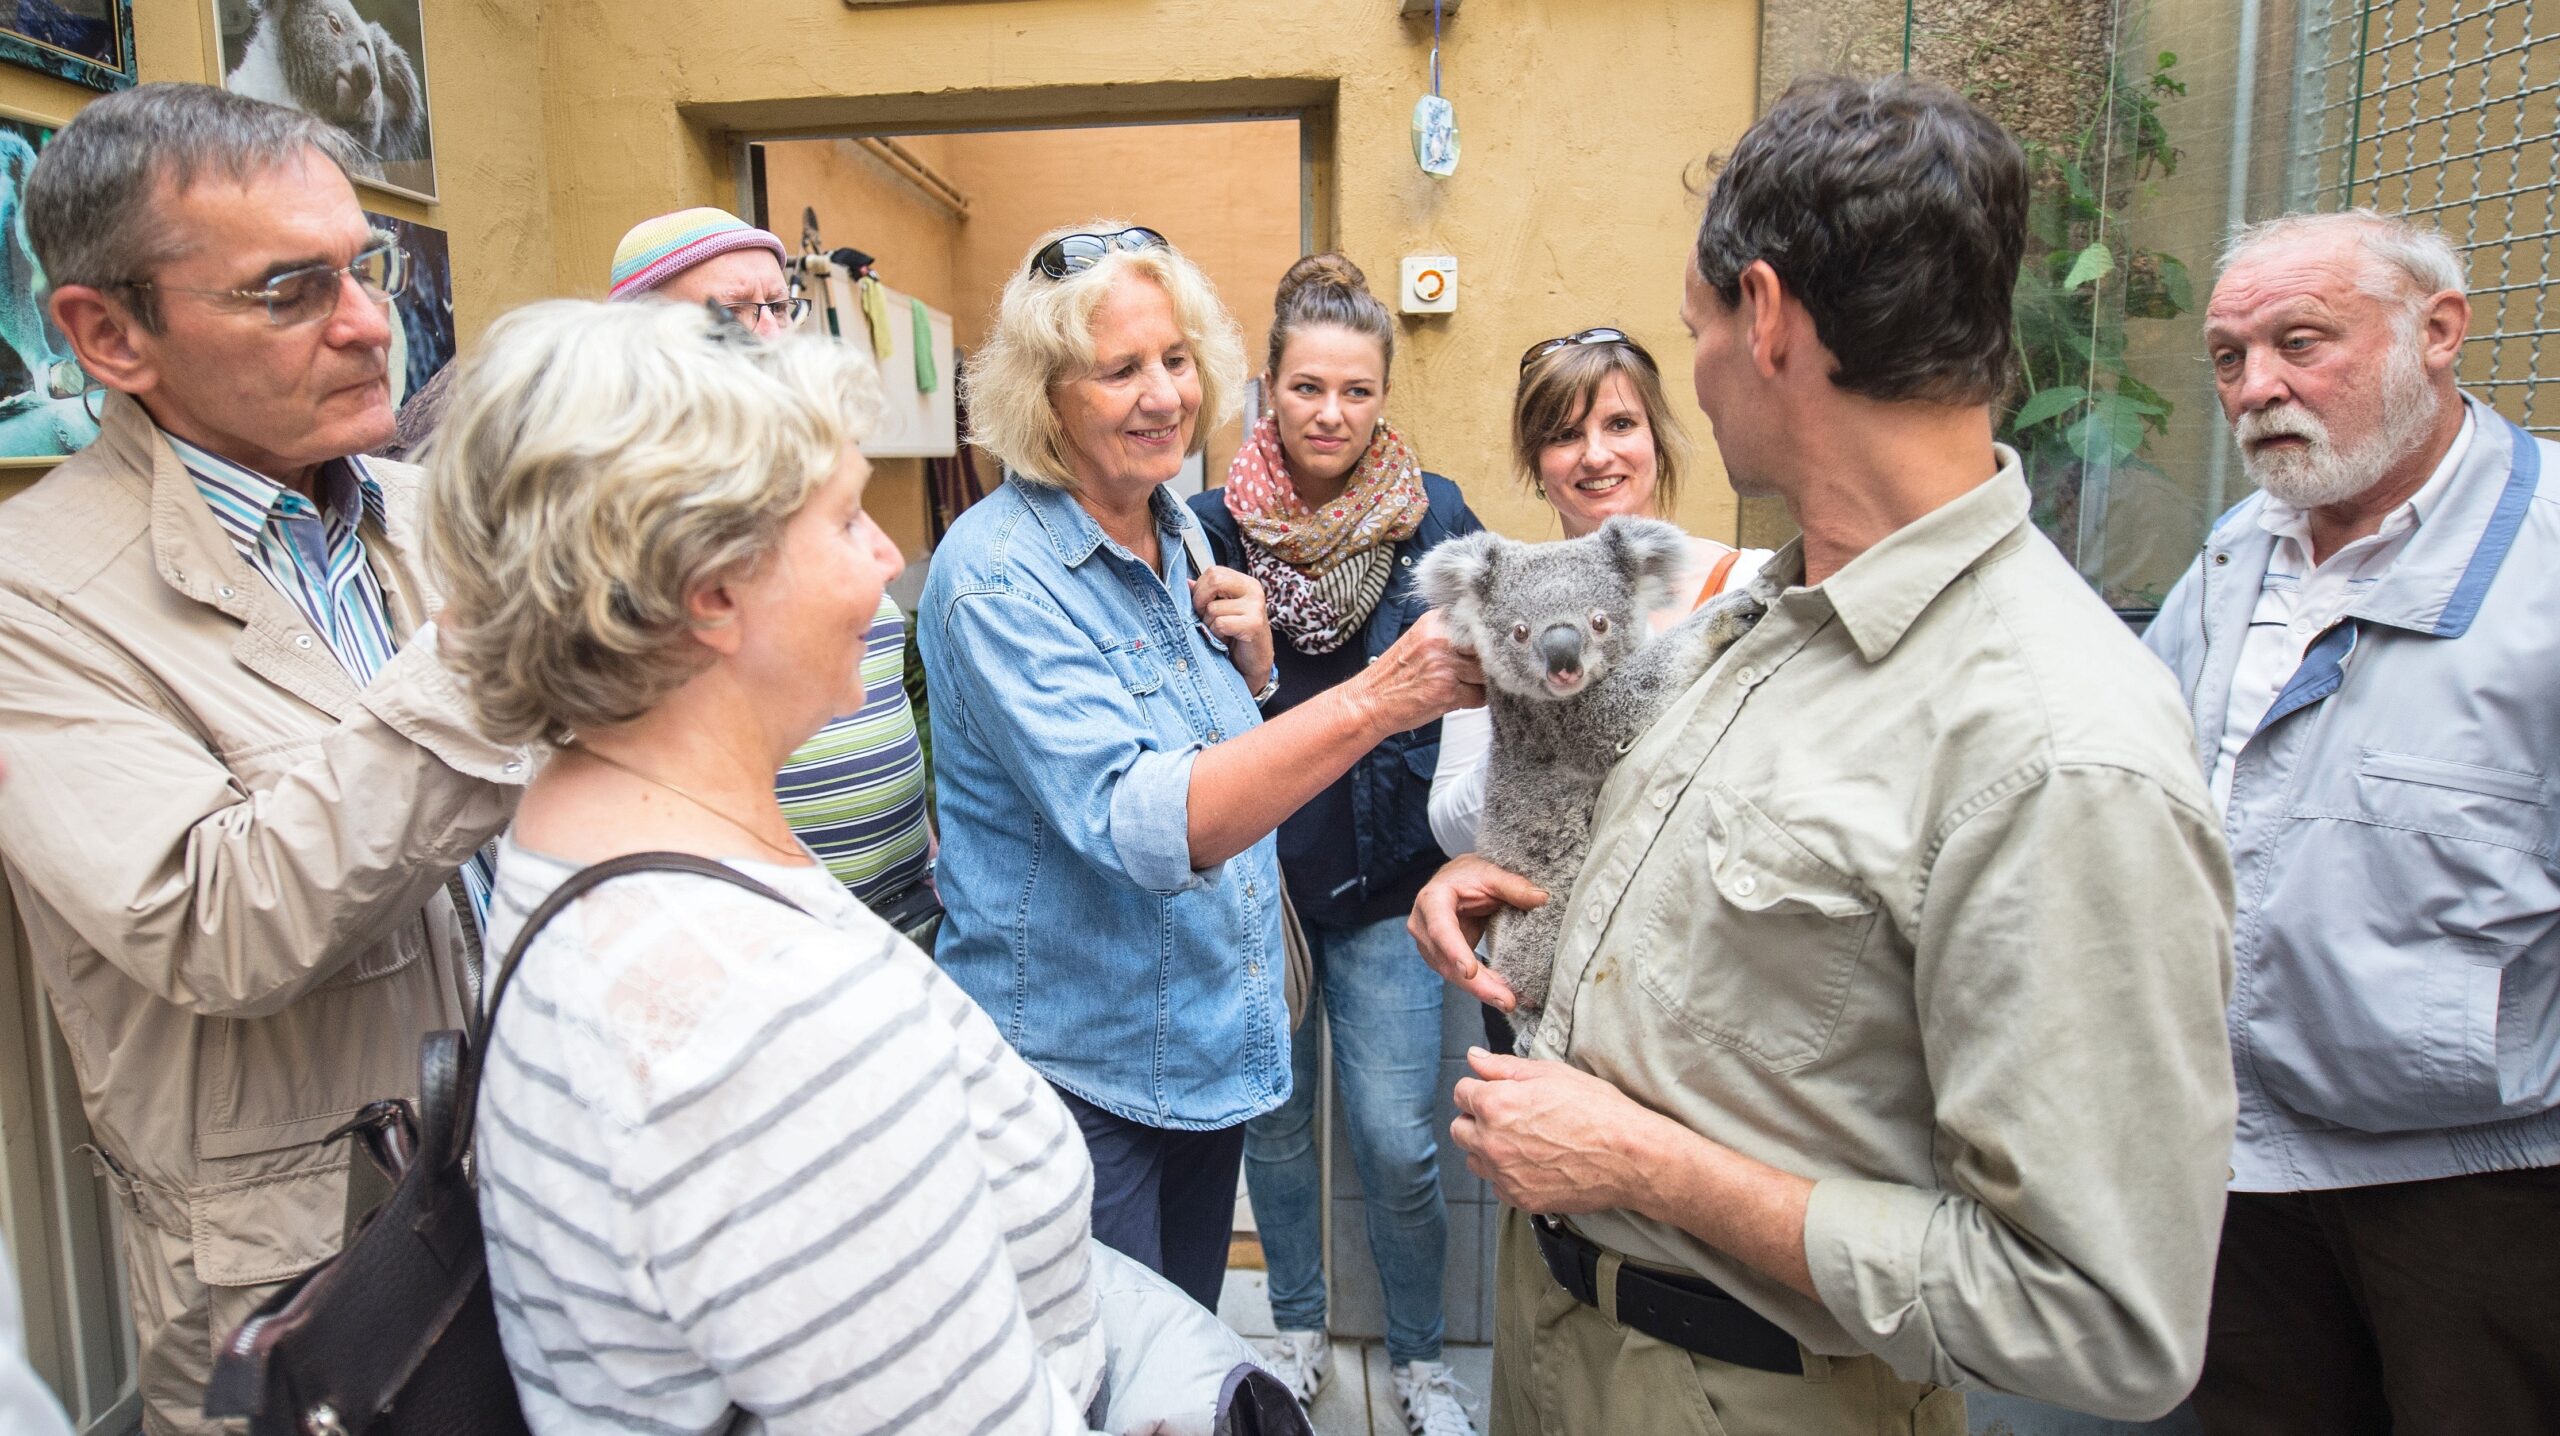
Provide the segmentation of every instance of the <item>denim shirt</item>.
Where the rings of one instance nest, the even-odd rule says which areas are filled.
[[[928,673],[941,836],[938,885],[947,910],[935,957],[992,1017],[1008,1042],[1057,1086],[1120,1117],[1159,1128],[1227,1128],[1279,1105],[1290,1092],[1276,842],[1268,835],[1219,867],[1195,870],[1189,863],[1188,788],[1198,753],[1259,723],[1248,685],[1194,619],[1183,534],[1195,521],[1161,488],[1152,495],[1164,576],[1109,538],[1071,494],[1012,478],[955,523],[935,553],[916,624]]]
[[[2237,757],[2225,819],[2239,899],[2230,1028],[2240,1098],[2233,1185],[2239,1191],[2290,1191],[2395,1183],[2560,1163],[2560,721],[2560,482],[2560,445],[2536,440],[2470,399],[2475,438],[2441,498],[2395,560],[2311,646]],[[2254,496],[2220,519],[2145,637],[2177,675],[2191,707],[2198,764],[2207,772],[2218,756],[2236,665],[2276,545]]]

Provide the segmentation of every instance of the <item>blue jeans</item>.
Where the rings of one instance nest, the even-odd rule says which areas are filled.
[[[1400,918],[1347,929],[1306,923],[1317,996],[1329,1025],[1341,1111],[1365,1200],[1367,1240],[1384,1292],[1390,1362],[1439,1361],[1444,1330],[1443,1281],[1449,1225],[1437,1167],[1437,1121],[1444,983],[1423,961]],[[1286,1330],[1324,1330],[1326,1317],[1319,1218],[1324,1195],[1315,1140],[1317,1023],[1312,1012],[1292,1040],[1293,1093],[1284,1105],[1245,1124],[1246,1181],[1266,1259],[1274,1324]]]

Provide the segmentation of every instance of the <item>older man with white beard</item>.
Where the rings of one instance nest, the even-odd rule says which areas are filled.
[[[2181,677],[2231,847],[2238,898],[2231,1032],[2241,1105],[2199,1410],[2209,1433],[2560,1433],[2560,778],[2560,447],[2535,439],[2456,386],[2470,315],[2459,258],[2439,234],[2369,212],[2279,218],[2235,235],[2207,313],[2206,339],[2219,396],[2259,493],[2222,517],[2146,637]]]

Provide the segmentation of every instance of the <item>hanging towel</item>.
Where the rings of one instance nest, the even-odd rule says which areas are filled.
[[[938,386],[939,381],[934,359],[934,350],[929,312],[921,300],[910,298],[912,334],[915,361],[916,389],[919,394],[931,394]]]
[[[865,273],[859,281],[860,305],[868,324],[876,357],[884,360],[892,355],[894,346],[884,287],[875,276]]]

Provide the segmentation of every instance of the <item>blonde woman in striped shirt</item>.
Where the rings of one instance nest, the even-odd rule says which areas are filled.
[[[669,850],[721,861],[787,901],[693,874],[652,872],[613,879],[573,900],[530,944],[496,1017],[479,1109],[478,1180],[502,1335],[535,1432],[1081,1432],[1121,1418],[1134,1389],[1201,1430],[1244,1347],[1169,1287],[1089,1241],[1090,1162],[1073,1119],[982,1012],[919,951],[850,897],[791,830],[774,791],[778,765],[857,691],[857,656],[898,558],[860,506],[867,467],[853,445],[876,392],[867,362],[818,339],[748,342],[697,308],[554,302],[504,318],[460,377],[431,453],[430,548],[449,591],[444,642],[489,727],[556,745],[502,848],[491,942],[504,949],[543,899],[581,867],[626,854]],[[1150,1369],[1107,1370],[1117,1312],[1135,1301],[1192,1338],[1135,1346],[1185,1350],[1198,1379],[1149,1387]]]

